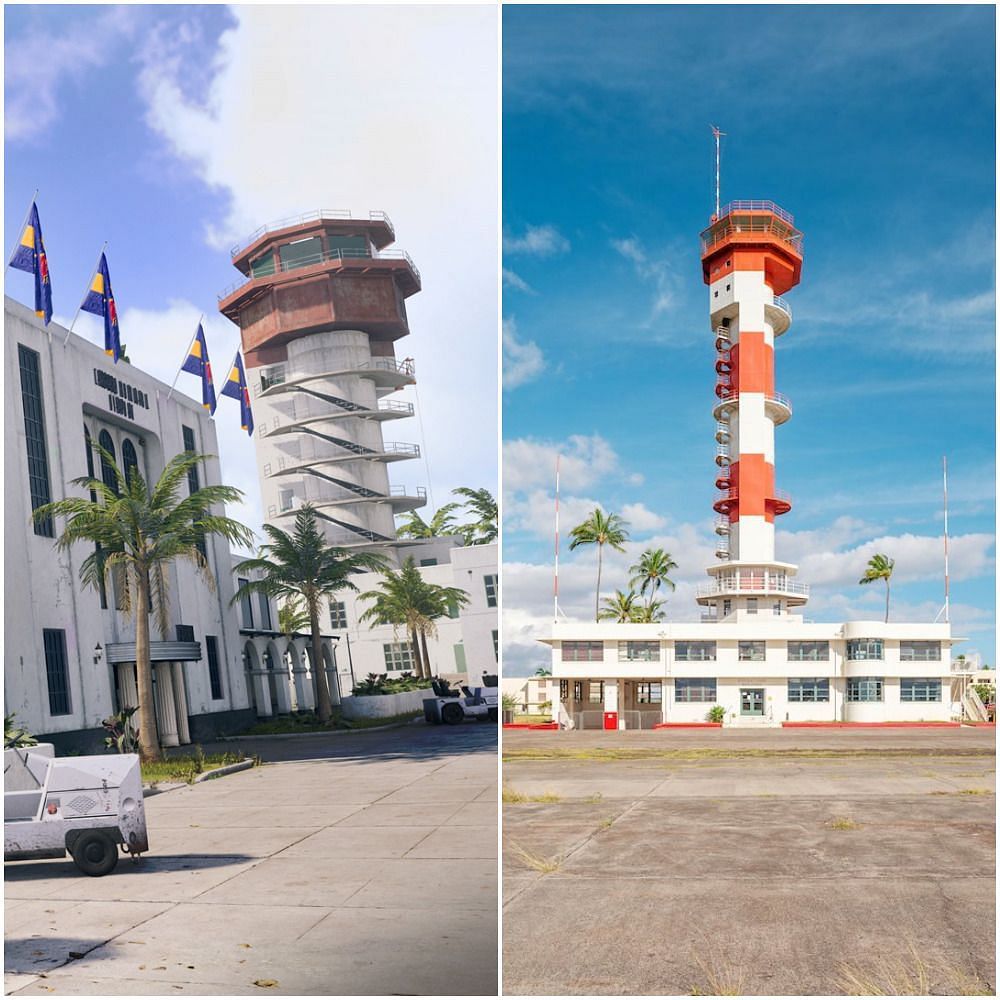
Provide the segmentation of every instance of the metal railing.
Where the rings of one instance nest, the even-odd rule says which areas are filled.
[[[738,403],[740,394],[737,390],[724,388],[716,403],[714,408],[718,409],[721,404],[730,404]],[[765,396],[765,402],[777,405],[792,412],[792,405],[790,399],[785,395],[778,393]]]
[[[770,200],[733,200],[721,207],[718,218],[721,219],[737,211],[767,211],[784,220],[790,225],[794,225],[794,216]]]
[[[790,305],[782,298],[778,296],[775,296],[771,304],[775,307],[785,312],[788,316],[790,321],[792,318],[792,311]]]
[[[409,376],[415,376],[415,371],[414,362],[410,359],[406,359],[399,361],[393,358],[376,357],[372,358],[370,362],[363,362],[356,367],[360,370],[371,369],[387,371]]]
[[[712,583],[699,585],[697,592],[697,597],[709,597],[739,592],[756,592],[808,596],[810,591],[809,585],[790,580],[781,576],[774,576],[766,572],[740,571],[719,576]]]
[[[404,454],[419,457],[421,453],[419,446],[415,444],[395,442],[388,442],[383,445],[382,453],[389,454]]]
[[[413,493],[409,492],[405,486],[400,486],[396,485],[389,488],[389,497],[413,497],[427,499],[427,491],[425,487],[416,487]]]
[[[277,220],[260,227],[241,243],[231,247],[231,257],[237,256],[242,250],[251,245],[259,238],[267,233],[311,222],[352,220],[352,214],[350,210],[331,210],[325,209]],[[368,216],[369,221],[384,222],[395,238],[395,232],[391,221],[386,213],[381,211],[369,211]]]
[[[250,274],[230,285],[217,296],[220,301],[253,282],[258,277],[269,278],[278,273],[285,273],[328,262],[339,262],[342,266],[354,262],[368,260],[401,260],[406,262],[420,285],[421,281],[420,272],[410,256],[405,250],[397,249],[374,251],[359,249],[336,249],[305,255],[292,261],[282,261],[265,275]]]
[[[415,364],[410,358],[399,361],[393,358],[377,357],[365,362],[326,372],[292,371],[282,368],[271,368],[262,373],[259,380],[253,387],[255,397],[276,386],[308,380],[318,380],[336,375],[341,372],[350,371],[384,371],[410,378],[415,378]],[[394,410],[398,408],[401,413],[408,408],[412,413],[413,409],[412,404],[399,402],[385,401],[385,405],[380,403],[378,410]]]
[[[715,518],[714,527],[715,533],[721,535],[728,535],[731,531],[731,523],[728,517],[720,515]]]
[[[801,255],[803,251],[804,241],[802,234],[788,227],[784,222],[776,221],[774,216],[763,217],[757,216],[750,216],[740,220],[738,224],[730,220],[718,223],[701,235],[701,249],[703,254],[719,243],[735,235],[761,233],[776,237],[791,248],[796,254]]]
[[[381,412],[403,413],[412,416],[415,412],[414,405],[411,403],[388,400],[380,400],[376,409]]]

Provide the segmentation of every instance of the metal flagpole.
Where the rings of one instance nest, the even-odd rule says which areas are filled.
[[[944,532],[945,584],[945,597],[944,610],[946,623],[950,622],[949,568],[948,559],[948,513],[947,490],[947,458],[943,455],[943,484],[944,506]]]
[[[25,229],[32,207],[35,203],[39,189],[36,188],[23,221],[17,233],[15,246],[8,259],[5,269],[5,273],[10,268],[13,257],[16,253]]]
[[[169,401],[172,395],[180,374],[183,369],[183,365],[186,361],[190,353],[191,347],[197,337],[198,327],[199,329],[204,318],[204,314],[201,314],[198,322],[198,326],[189,344],[188,352],[185,353],[185,358],[176,375],[169,391],[166,401]]]
[[[85,291],[85,298],[81,302],[77,309],[68,331],[67,336],[64,342],[64,347],[67,344],[81,310],[83,302],[86,298],[90,290],[90,286],[99,266],[101,257],[105,252],[110,243],[105,241],[95,263],[95,267],[92,270],[91,278]]]
[[[559,560],[559,500],[560,478],[560,462],[561,456],[557,454],[556,467],[555,506],[555,546],[554,551],[555,555],[554,570],[554,613],[553,618],[554,622],[558,622],[558,582]]]

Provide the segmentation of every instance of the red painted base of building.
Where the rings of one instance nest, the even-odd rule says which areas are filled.
[[[689,728],[713,728],[722,729],[722,723],[712,722],[677,722],[671,723],[660,723],[653,726],[654,730],[666,729]]]
[[[781,724],[783,728],[960,728],[963,723],[934,721],[924,722],[901,721],[891,722],[796,722],[786,721]]]
[[[550,723],[503,723],[503,729],[510,729],[541,730],[550,731],[559,730],[559,724],[555,722]]]

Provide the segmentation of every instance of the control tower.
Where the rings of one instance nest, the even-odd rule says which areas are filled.
[[[749,616],[781,617],[808,600],[808,588],[793,579],[798,567],[775,560],[774,520],[791,509],[791,499],[775,486],[774,428],[791,419],[791,401],[775,391],[774,348],[776,338],[789,331],[792,311],[781,296],[799,283],[804,242],[790,214],[769,201],[733,201],[721,208],[701,235],[703,278],[709,289],[710,324],[716,338],[716,485],[721,494],[715,504],[719,564],[707,569],[712,583],[699,588],[697,602],[714,610],[706,617],[734,621]]]
[[[324,210],[266,225],[231,251],[232,262],[244,277],[220,295],[219,310],[239,326],[256,425],[256,454],[266,521],[288,531],[298,508],[307,503],[316,509],[331,546],[394,551],[396,544],[394,515],[425,505],[426,489],[390,485],[388,466],[420,456],[418,444],[384,440],[383,424],[415,415],[413,405],[389,397],[416,380],[412,358],[397,359],[396,342],[409,333],[405,300],[421,288],[420,274],[406,251],[386,248],[396,240],[391,220],[381,211],[356,220],[349,212]]]

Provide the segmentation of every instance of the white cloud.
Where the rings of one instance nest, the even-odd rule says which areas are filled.
[[[666,258],[651,258],[635,236],[623,239],[613,239],[610,244],[621,256],[632,263],[638,276],[653,286],[654,292],[650,315],[647,325],[676,304],[678,282],[676,272]]]
[[[565,252],[570,249],[570,243],[553,225],[534,226],[529,224],[520,236],[514,236],[505,232],[503,239],[503,249],[505,253],[539,256],[549,256]]]
[[[534,289],[513,270],[504,267],[502,270],[502,279],[504,287],[509,287],[526,293],[535,294]]]
[[[618,456],[608,441],[599,435],[573,435],[561,442],[540,441],[529,438],[513,439],[503,443],[504,490],[526,490],[537,485],[547,487],[554,483],[557,457],[559,457],[561,487],[568,490],[577,490],[598,482],[618,469]]]
[[[503,346],[503,389],[513,389],[538,377],[545,368],[545,359],[542,351],[534,341],[523,341],[518,338],[515,320],[506,318],[503,322],[502,342]]]
[[[226,249],[266,222],[322,208],[387,211],[395,223],[400,245],[411,253],[422,274],[423,290],[406,301],[412,335],[397,348],[415,358],[419,382],[416,397],[426,434],[425,451],[436,478],[429,484],[439,496],[458,485],[495,487],[498,383],[496,336],[498,315],[496,209],[499,182],[495,120],[497,89],[497,13],[491,6],[416,7],[355,5],[299,6],[237,5],[230,9],[235,25],[221,34],[214,56],[205,61],[201,45],[190,56],[183,32],[151,32],[141,52],[140,94],[146,105],[147,121],[173,154],[205,184],[219,192],[220,214],[208,223],[204,237],[214,246]],[[419,440],[417,428],[402,427],[399,440]],[[331,56],[330,38],[344,41]]]
[[[631,503],[623,506],[620,512],[621,516],[629,523],[631,534],[644,533],[663,528],[667,523],[665,518],[650,510],[643,503]]]
[[[8,141],[39,139],[60,116],[59,93],[67,84],[77,84],[89,71],[107,64],[121,38],[131,34],[136,20],[136,11],[126,6],[113,6],[82,20],[69,16],[62,32],[34,31],[30,26],[15,36],[8,36],[4,51],[5,112],[4,133]]]

